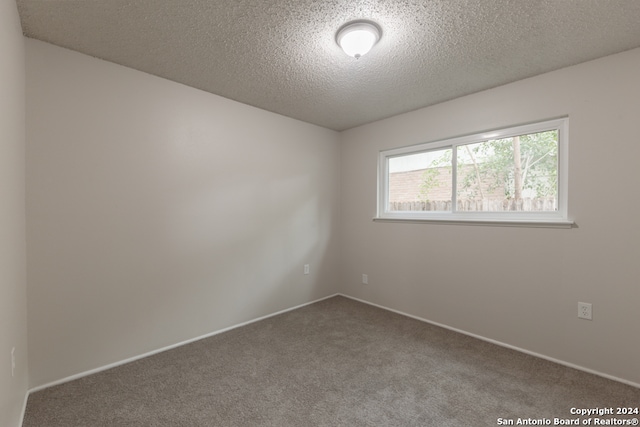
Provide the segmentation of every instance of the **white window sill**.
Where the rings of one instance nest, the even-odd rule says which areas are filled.
[[[502,219],[488,218],[486,219],[468,218],[403,218],[374,217],[372,221],[380,222],[424,223],[433,224],[456,225],[489,226],[514,227],[541,228],[554,228],[567,229],[577,227],[574,221],[558,219]]]

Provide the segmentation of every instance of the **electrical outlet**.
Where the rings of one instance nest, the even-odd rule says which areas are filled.
[[[11,351],[11,376],[14,377],[15,373],[15,347],[13,347]]]
[[[362,274],[362,283],[364,284],[368,284],[368,275],[366,274]]]
[[[587,303],[579,302],[578,305],[578,317],[582,319],[591,320],[592,320],[592,305],[591,303]]]
[[[309,264],[305,264],[304,267],[304,275],[308,275],[309,274],[310,268]]]

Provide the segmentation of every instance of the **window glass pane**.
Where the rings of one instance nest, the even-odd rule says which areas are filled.
[[[388,211],[451,211],[452,187],[452,148],[447,149],[435,150],[394,157],[388,159]]]
[[[485,211],[489,212],[510,211],[556,211],[558,207],[558,130],[553,130],[500,139],[489,140],[478,143],[457,146],[457,211]]]

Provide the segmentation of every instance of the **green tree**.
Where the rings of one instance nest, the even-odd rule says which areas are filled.
[[[430,202],[430,194],[432,190],[438,188],[441,184],[439,177],[442,172],[447,171],[451,174],[452,156],[452,149],[445,149],[440,157],[432,161],[423,172],[422,179],[419,190],[420,190],[420,199],[426,202]]]
[[[458,164],[460,187],[483,198],[483,187],[492,192],[498,188],[504,188],[506,198],[522,199],[524,190],[530,190],[538,197],[556,196],[557,191],[558,134],[556,130],[487,141],[458,147]]]

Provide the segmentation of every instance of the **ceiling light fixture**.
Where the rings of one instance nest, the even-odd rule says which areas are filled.
[[[373,46],[378,42],[381,36],[381,30],[379,26],[372,21],[362,20],[356,20],[348,23],[342,26],[338,31],[336,35],[336,42],[344,51],[348,55],[358,59],[365,54],[370,51]]]

